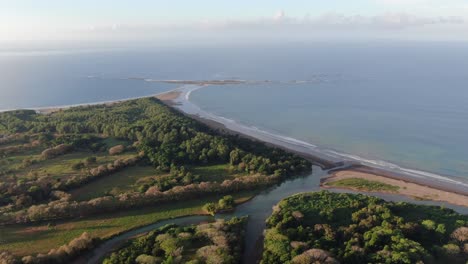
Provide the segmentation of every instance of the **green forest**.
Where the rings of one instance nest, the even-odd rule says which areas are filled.
[[[89,215],[138,205],[147,206],[149,195],[155,203],[190,198],[197,195],[232,192],[264,185],[270,185],[286,177],[310,171],[311,165],[308,161],[278,149],[269,148],[261,143],[238,137],[219,134],[206,126],[171,109],[153,97],[115,104],[73,108],[44,115],[28,110],[14,111],[0,114],[1,133],[0,154],[3,158],[0,164],[0,210],[4,213],[0,218],[2,223],[20,223]],[[74,201],[70,193],[100,178],[109,176],[134,166],[148,166],[153,168],[153,176],[135,182],[132,189],[118,193],[110,192],[91,201]],[[205,180],[197,171],[198,167],[218,164],[225,165],[225,172],[216,179]]]
[[[215,130],[192,118],[174,110],[155,98],[146,98],[105,105],[85,106],[43,113],[23,109],[0,114],[0,263],[15,264],[70,263],[78,257],[91,251],[104,241],[130,230],[168,219],[193,215],[215,215],[229,212],[261,191],[287,180],[311,172],[312,164],[304,158],[253,140]],[[262,263],[465,263],[468,259],[468,217],[440,207],[388,202],[371,196],[319,192],[292,196],[280,202],[267,220]],[[105,263],[240,263],[243,252],[245,229],[248,218],[234,218],[191,226],[168,225],[128,242],[104,259]]]
[[[103,261],[103,264],[123,264],[146,263],[188,263],[192,264],[215,263],[235,264],[240,262],[243,248],[244,234],[244,229],[247,218],[233,218],[227,221],[221,219],[211,223],[206,223],[194,226],[181,227],[174,225],[168,225],[153,231],[148,234],[133,241],[130,241],[128,245],[114,253]]]
[[[400,263],[461,263],[465,264],[468,259],[468,216],[457,214],[453,210],[432,206],[417,205],[401,202],[387,202],[376,197],[320,191],[314,193],[298,194],[283,200],[274,207],[273,214],[267,219],[267,229],[265,233],[264,248],[262,263],[266,264],[283,263]]]
[[[83,249],[75,248],[74,241],[85,242],[87,248],[92,248],[99,239],[106,239],[118,233],[148,222],[178,216],[209,213],[202,207],[207,203],[213,203],[224,197],[229,197],[228,202],[217,210],[232,209],[236,202],[246,200],[256,192],[287,179],[311,171],[311,162],[277,148],[269,147],[262,143],[237,136],[224,134],[172,109],[155,98],[144,98],[112,104],[78,107],[44,113],[28,110],[18,110],[0,113],[0,259],[12,258],[25,263],[47,263],[51,259],[70,259]],[[104,218],[116,227],[101,225],[99,219]],[[139,216],[133,222],[128,220],[140,207]],[[59,248],[73,248],[69,252]]]

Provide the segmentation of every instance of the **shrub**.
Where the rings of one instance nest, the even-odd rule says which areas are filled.
[[[451,235],[451,237],[461,243],[468,242],[468,227],[460,227],[455,230],[454,231]]]
[[[7,251],[0,251],[0,264],[18,264],[20,263],[16,257],[14,255]]]
[[[125,149],[125,146],[121,145],[117,145],[115,146],[110,148],[109,150],[109,154],[112,155],[117,155],[123,153]]]
[[[307,264],[311,263],[332,264],[338,264],[339,262],[335,259],[333,258],[329,252],[319,249],[311,249],[307,251],[306,251],[300,255],[297,256],[292,259],[292,263],[295,264]]]
[[[217,211],[217,207],[215,203],[208,203],[204,205],[203,208],[204,211],[214,216]]]
[[[73,163],[72,168],[74,170],[79,170],[85,167],[85,164],[82,162],[78,162],[74,164]]]
[[[161,259],[158,258],[150,255],[142,254],[143,255],[139,255],[135,260],[136,263],[139,264],[157,264],[161,262]]]
[[[57,146],[52,148],[49,148],[45,150],[41,153],[41,157],[44,159],[51,159],[60,155],[66,154],[72,150],[72,146],[70,145],[65,144],[61,144]]]
[[[95,164],[97,160],[98,159],[94,156],[90,157],[87,157],[84,162],[86,166],[90,166],[91,164]]]
[[[77,256],[81,253],[92,248],[96,243],[96,239],[91,237],[86,231],[83,234],[69,242],[67,245],[64,245],[56,249],[52,249],[46,254],[39,254],[35,256],[26,256],[22,258],[22,262],[26,264],[36,264],[69,263],[73,258]]]

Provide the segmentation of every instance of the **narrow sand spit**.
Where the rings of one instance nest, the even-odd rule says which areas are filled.
[[[330,172],[330,176],[322,179],[322,188],[346,189],[347,188],[326,187],[324,183],[331,181],[347,178],[363,178],[401,187],[397,192],[391,192],[379,191],[374,193],[388,193],[406,196],[416,199],[446,202],[456,205],[468,207],[468,196],[458,190],[453,186],[441,185],[434,181],[417,179],[405,180],[405,175],[385,171],[377,168],[356,164],[348,166],[348,168],[342,168],[339,162],[329,160],[313,155],[309,153],[295,150],[294,146],[271,141],[262,137],[257,138],[256,135],[248,135],[239,131],[228,128],[226,124],[208,117],[203,117],[196,113],[192,113],[179,106],[186,100],[186,92],[184,93],[183,88],[175,91],[171,91],[167,93],[158,95],[157,97],[172,108],[205,124],[213,129],[224,133],[233,134],[264,142],[268,145],[284,149],[303,157],[325,169],[332,169],[336,171]],[[348,188],[348,189],[368,193],[373,192]]]
[[[169,91],[169,92],[155,96],[158,99],[162,101],[168,102],[173,100],[177,98],[178,98],[181,93],[182,92],[176,91]]]
[[[397,191],[393,192],[389,191],[379,191],[375,193],[390,193],[403,195],[418,199],[438,201],[448,202],[449,203],[468,207],[468,196],[441,190],[418,184],[390,178],[374,174],[350,170],[336,171],[329,177],[323,179],[321,186],[323,188],[338,189],[347,189],[364,192],[365,190],[349,187],[343,187],[327,186],[327,183],[329,183],[345,179],[356,178],[379,182],[400,187]]]

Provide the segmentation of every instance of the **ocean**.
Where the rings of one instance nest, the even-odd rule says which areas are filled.
[[[148,82],[143,79],[171,79],[186,80],[231,79],[253,80],[264,82],[235,85],[208,86],[191,93],[190,100],[204,110],[256,128],[307,142],[329,152],[373,163],[468,179],[468,45],[464,43],[297,43],[248,46],[199,47],[134,50],[129,49],[81,52],[0,52],[0,93],[0,109],[25,108],[86,103],[121,99],[159,93],[178,87],[173,84]]]

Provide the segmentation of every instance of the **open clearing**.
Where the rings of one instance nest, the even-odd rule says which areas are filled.
[[[72,199],[80,201],[93,199],[94,198],[101,197],[107,194],[116,194],[133,189],[135,183],[142,178],[154,176],[158,174],[154,168],[150,166],[137,166],[133,167],[130,167],[118,172],[111,175],[105,176],[91,182],[75,190],[71,191]]]
[[[30,225],[13,225],[0,227],[0,250],[7,250],[16,255],[21,256],[39,253],[47,253],[50,249],[58,247],[67,243],[80,235],[84,232],[89,232],[91,235],[105,239],[125,231],[157,222],[166,219],[184,216],[200,214],[205,214],[202,208],[205,203],[212,202],[217,202],[223,195],[219,195],[202,199],[182,202],[128,211],[81,219],[66,221],[60,221],[56,223],[41,223]],[[244,202],[254,196],[256,192],[242,192],[235,195],[236,203]]]

